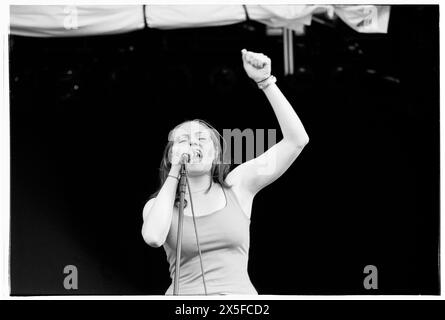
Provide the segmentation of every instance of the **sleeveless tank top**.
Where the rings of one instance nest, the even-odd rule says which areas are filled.
[[[195,217],[196,225],[198,232],[207,291],[208,295],[237,294],[247,294],[254,295],[258,294],[251,282],[247,271],[250,239],[249,231],[250,227],[250,220],[243,211],[236,196],[231,188],[223,189],[226,200],[225,207],[207,215]],[[182,249],[181,253],[179,285],[179,295],[205,295],[201,272],[201,268],[193,221],[193,217],[184,215]],[[169,263],[170,276],[172,281],[165,294],[172,295],[175,270],[178,213],[176,209],[173,213],[171,226],[166,240],[163,246]]]

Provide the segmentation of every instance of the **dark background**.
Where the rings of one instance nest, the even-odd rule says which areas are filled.
[[[244,48],[269,54],[279,86],[291,102],[310,136],[310,142],[286,174],[259,194],[253,204],[249,274],[259,294],[439,294],[439,73],[438,6],[392,6],[388,34],[359,34],[338,20],[323,24],[313,22],[304,36],[295,36],[295,75],[283,76],[282,36],[266,36],[264,25],[248,22],[230,26],[162,31],[149,29],[121,35],[74,38],[42,38],[10,37],[11,155],[11,294],[163,294],[170,282],[166,258],[162,248],[154,249],[145,244],[141,235],[142,209],[149,196],[158,186],[158,167],[169,130],[184,119],[203,118],[222,132],[223,128],[279,128],[266,98],[246,76],[242,67],[240,50]],[[79,269],[79,290],[65,291],[63,268],[71,263]],[[369,264],[377,266],[379,273],[378,291],[363,289],[364,267]]]

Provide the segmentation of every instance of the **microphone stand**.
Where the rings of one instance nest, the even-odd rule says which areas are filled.
[[[185,163],[181,165],[179,186],[180,196],[179,211],[178,222],[177,235],[176,256],[175,273],[173,294],[178,296],[179,288],[180,262],[181,256],[183,226],[184,208],[185,196],[187,181]]]

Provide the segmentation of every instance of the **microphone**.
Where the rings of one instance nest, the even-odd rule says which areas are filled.
[[[195,157],[202,158],[202,153],[200,151],[196,150],[192,150],[186,153],[183,153],[181,157],[181,164],[183,164],[190,163],[192,155]]]

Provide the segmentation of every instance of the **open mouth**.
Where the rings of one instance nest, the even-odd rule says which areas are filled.
[[[196,149],[194,150],[193,151],[193,155],[191,160],[193,160],[190,162],[194,163],[198,163],[202,161],[203,155],[201,150]]]

